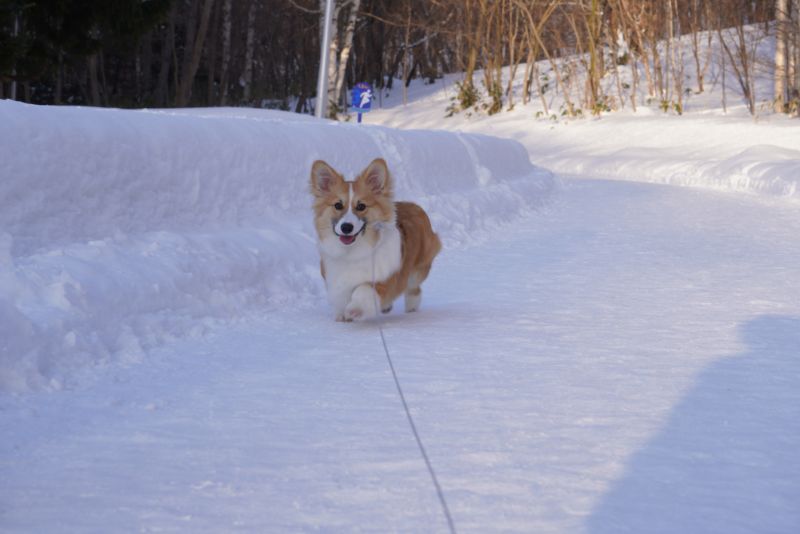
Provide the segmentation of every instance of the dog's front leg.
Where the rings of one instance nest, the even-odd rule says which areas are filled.
[[[372,284],[366,283],[356,287],[352,294],[350,301],[344,310],[345,320],[365,320],[376,316],[379,298]]]

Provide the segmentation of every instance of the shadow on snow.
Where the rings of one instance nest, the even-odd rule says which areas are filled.
[[[703,371],[686,397],[677,405],[663,429],[633,456],[626,473],[607,493],[589,518],[586,531],[594,534],[607,533],[793,533],[800,532],[800,317],[765,315],[743,324],[739,331],[746,346],[745,352],[717,361]]]

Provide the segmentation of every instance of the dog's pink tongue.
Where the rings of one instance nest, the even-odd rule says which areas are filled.
[[[355,239],[355,236],[340,236],[340,241],[345,244],[348,245],[353,243]]]

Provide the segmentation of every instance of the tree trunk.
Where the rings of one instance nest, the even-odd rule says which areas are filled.
[[[411,28],[411,7],[409,3],[404,35],[403,54],[403,87],[402,100],[404,107],[408,102],[408,93],[409,61],[410,34]]]
[[[522,52],[521,43],[518,45],[519,17],[519,9],[509,5],[509,24],[507,32],[508,62],[510,66],[508,83],[506,90],[508,109],[511,110],[514,106],[514,96],[513,87],[516,75],[521,59]]]
[[[176,106],[183,107],[187,105],[191,97],[193,83],[199,65],[208,28],[210,18],[211,10],[214,0],[203,0],[200,16],[199,24],[195,31],[193,27],[193,21],[190,17],[187,30],[187,42],[192,46],[187,46],[185,50],[181,75],[176,94]]]
[[[220,105],[227,106],[229,80],[228,82],[230,61],[232,19],[231,18],[232,0],[224,0],[222,8],[222,28],[223,40],[221,63],[220,86]]]
[[[466,36],[468,49],[467,54],[466,66],[464,78],[464,84],[466,88],[471,89],[474,83],[473,78],[474,72],[477,64],[478,50],[477,44],[478,36],[476,35],[477,31],[472,27],[472,13],[473,9],[471,0],[465,3],[466,11],[466,25],[467,31]]]
[[[726,64],[725,53],[721,53],[721,67],[722,71],[721,75],[722,97],[722,103],[723,113],[727,115],[727,95],[726,74],[727,76],[726,68]],[[720,42],[722,38],[720,35]]]
[[[682,43],[679,36],[676,40],[675,35],[681,36],[681,29],[679,24],[679,20],[676,20],[677,4],[677,0],[668,0],[668,15],[669,19],[668,23],[669,35],[669,54],[672,82],[675,92],[673,99],[675,106],[675,111],[679,114],[683,114],[683,93],[684,67]],[[678,22],[677,32],[676,33],[675,22]]]
[[[744,22],[741,21],[729,31],[735,31],[736,39],[733,44],[733,50],[726,41],[723,34],[723,30],[718,30],[718,32],[723,49],[731,63],[731,67],[735,75],[747,103],[749,113],[755,118],[756,116],[756,102],[755,85],[753,80],[751,60],[753,59],[748,53],[748,45]]]
[[[87,62],[89,80],[90,94],[90,104],[93,106],[101,106],[100,89],[97,71],[97,54],[94,54],[88,57]]]
[[[792,53],[790,57],[790,64],[792,76],[790,81],[792,86],[790,106],[793,106],[792,114],[796,117],[800,116],[800,0],[793,0],[793,14],[792,37],[791,41],[792,45]]]
[[[774,75],[774,97],[773,104],[775,113],[781,113],[785,111],[785,107],[788,102],[787,95],[788,82],[787,75],[788,60],[787,53],[789,14],[788,9],[789,0],[776,0],[776,18],[775,27],[776,43]]]
[[[108,85],[106,79],[105,61],[105,57],[102,49],[98,54],[98,69],[99,73],[101,106],[109,106],[109,94]]]
[[[58,60],[56,70],[56,84],[54,96],[54,104],[57,105],[61,104],[64,72],[64,55],[62,50],[58,50]]]
[[[588,39],[589,67],[588,71],[589,89],[589,107],[596,116],[601,112],[599,104],[602,98],[601,79],[603,72],[603,48],[600,38],[601,14],[598,0],[591,0],[591,12],[587,19]]]
[[[637,98],[639,83],[639,74],[636,56],[631,50],[629,62],[631,66],[632,82],[631,90],[630,95],[631,103],[634,114],[637,110]]]
[[[619,41],[621,38],[621,31],[609,25],[606,33],[608,45],[611,51],[612,60],[611,64],[619,101],[619,107],[624,108],[625,106],[625,100],[622,85],[621,78],[618,67],[619,55]]]
[[[352,0],[345,30],[342,50],[339,54],[339,58],[334,95],[337,98],[344,99],[343,91],[346,74],[346,69],[353,43],[355,28],[360,7],[361,0]]]
[[[163,38],[161,49],[160,68],[155,93],[155,102],[157,106],[165,107],[168,103],[169,85],[169,76],[173,62],[175,42],[175,23],[177,16],[177,8],[174,4],[170,11],[166,32]]]
[[[202,9],[201,2],[205,0],[179,0],[175,3],[179,5],[179,22],[175,28],[180,28],[182,22],[183,30],[183,36],[176,39],[176,49],[172,52],[175,56],[175,76],[173,104],[180,107],[181,95],[184,83],[184,79],[190,67],[193,48],[197,34],[199,13]]]
[[[16,78],[17,72],[15,67],[11,69],[12,78],[10,86],[9,96],[11,100],[17,100],[17,82]],[[21,30],[20,29],[20,18],[18,14],[14,14],[14,20],[13,31],[12,35],[16,38]]]
[[[529,50],[526,63],[525,70],[523,77],[523,82],[522,101],[523,105],[527,105],[527,104],[530,99],[530,89],[532,84],[533,68],[535,60],[535,56],[531,50]]]
[[[546,117],[549,117],[550,113],[549,107],[547,101],[544,90],[541,84],[541,79],[538,68],[538,64],[535,63],[533,67],[533,75],[536,81],[537,90],[539,94],[543,109],[543,112]]]
[[[556,1],[549,4],[544,13],[536,20],[528,5],[520,0],[515,0],[516,5],[521,9],[528,22],[528,33],[531,53],[535,55],[535,51],[541,50],[547,59],[556,78],[557,86],[563,89],[565,104],[570,117],[575,117],[575,109],[570,97],[568,90],[560,73],[559,68],[554,59],[545,46],[541,34],[541,30],[556,8],[560,4]],[[542,88],[537,66],[534,64],[534,75],[543,105],[547,114],[547,105]]]
[[[257,0],[252,0],[248,12],[246,41],[245,62],[242,75],[243,93],[243,99],[244,103],[249,104],[252,97],[253,69],[253,65],[255,52],[255,25]]]
[[[215,88],[216,78],[216,72],[218,45],[218,32],[213,30],[219,26],[220,11],[218,2],[212,12],[210,24],[212,29],[207,45],[206,59],[207,73],[206,105],[213,106],[216,101],[216,92]]]

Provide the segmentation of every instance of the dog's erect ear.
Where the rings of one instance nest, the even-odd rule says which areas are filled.
[[[311,171],[311,190],[314,195],[321,196],[330,193],[335,183],[342,180],[341,176],[329,165],[322,160],[318,160],[313,163]]]
[[[385,161],[381,158],[377,158],[370,163],[368,167],[364,170],[359,179],[364,181],[365,185],[375,194],[379,194],[392,195],[392,181]]]

